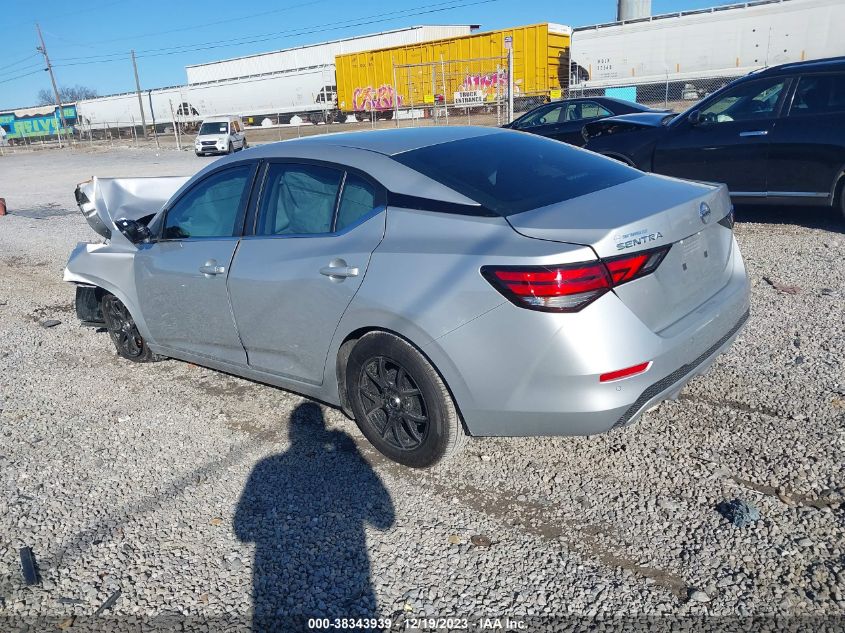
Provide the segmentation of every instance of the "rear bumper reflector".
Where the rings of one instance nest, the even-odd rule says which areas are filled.
[[[600,382],[609,382],[619,380],[641,374],[647,371],[652,366],[652,361],[648,361],[630,367],[601,374],[599,378]]]

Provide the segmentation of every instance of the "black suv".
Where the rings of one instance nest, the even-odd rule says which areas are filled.
[[[740,202],[807,204],[835,206],[845,215],[845,56],[823,60],[787,64],[758,71],[736,80],[676,117],[646,117],[635,115],[609,118],[585,125],[586,148],[624,161],[646,171],[691,179],[726,183],[734,200]]]

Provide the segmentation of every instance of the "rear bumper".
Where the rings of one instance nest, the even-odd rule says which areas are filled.
[[[539,313],[508,304],[500,306],[423,348],[443,374],[453,394],[470,434],[483,436],[591,435],[629,424],[657,402],[676,395],[689,380],[702,373],[736,338],[749,316],[749,286],[741,256],[734,247],[727,284],[686,316],[659,332],[652,332],[614,293],[608,293],[577,314]],[[598,379],[602,373],[632,366],[651,360],[648,371],[625,379],[603,383]]]

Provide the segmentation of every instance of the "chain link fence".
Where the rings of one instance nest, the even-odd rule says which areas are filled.
[[[635,102],[657,109],[662,109],[680,112],[712,94],[737,78],[736,76],[719,76],[687,78],[668,77],[664,80],[634,84],[627,83],[592,85],[588,82],[584,83],[571,84],[566,96],[572,98],[579,97],[602,96],[614,97]]]
[[[393,85],[384,87],[376,108],[367,103],[359,105],[381,117],[394,119],[397,127],[432,125],[479,125],[500,126],[510,121],[515,116],[549,100],[548,92],[533,94],[522,91],[519,80],[511,81],[508,56],[499,57],[436,61],[417,64],[397,65],[393,67]]]

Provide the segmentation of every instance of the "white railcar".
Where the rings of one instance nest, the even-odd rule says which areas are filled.
[[[618,86],[622,84],[641,84],[718,76],[727,77],[743,75],[755,69],[790,62],[845,55],[845,40],[842,36],[842,28],[845,23],[845,0],[764,0],[644,18],[631,21],[580,27],[573,30],[571,54],[573,65],[573,83],[586,87]]]

